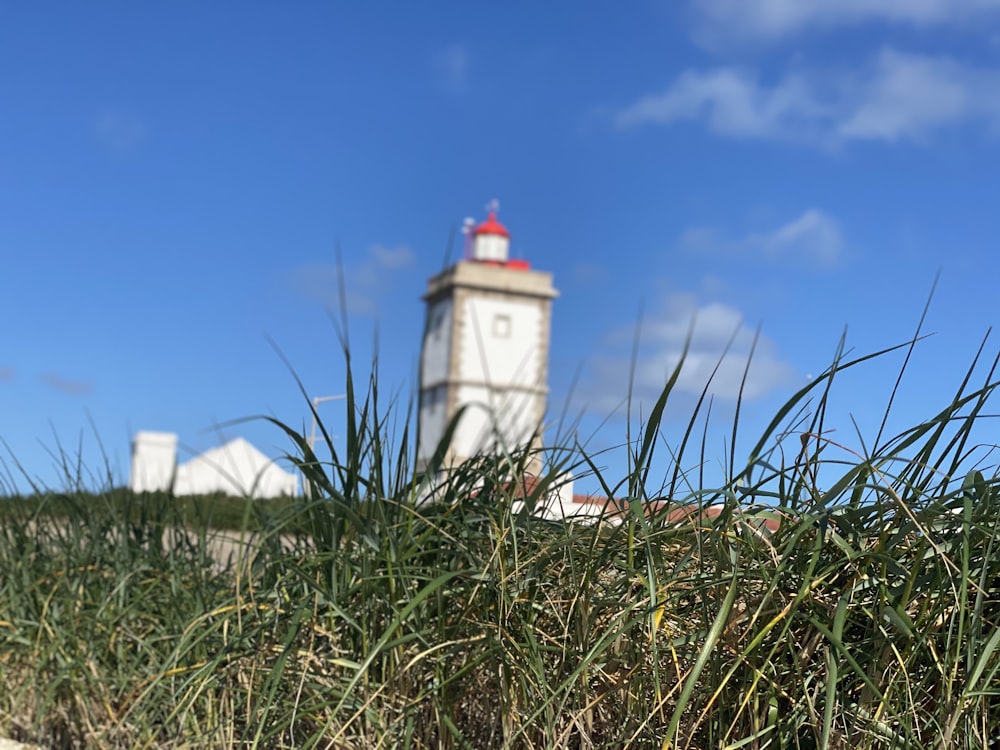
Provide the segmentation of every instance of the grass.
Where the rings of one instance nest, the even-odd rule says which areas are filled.
[[[981,462],[989,450],[972,445],[972,434],[996,386],[993,364],[983,385],[973,385],[978,357],[938,416],[889,439],[881,432],[852,452],[826,438],[825,410],[838,374],[868,362],[838,357],[828,370],[784,405],[743,464],[727,455],[727,480],[712,488],[686,467],[704,464],[704,434],[697,429],[707,398],[694,410],[682,442],[661,459],[660,422],[675,382],[671,380],[634,440],[626,477],[608,477],[569,441],[548,453],[550,471],[526,498],[516,491],[528,455],[484,456],[449,472],[413,469],[411,423],[398,404],[381,405],[375,375],[359,390],[349,372],[342,452],[323,432],[332,461],[319,461],[302,435],[275,421],[289,439],[289,453],[313,489],[311,498],[270,504],[73,491],[4,500],[0,533],[0,733],[57,748],[311,748],[987,748],[1000,734],[1000,484]],[[587,524],[544,520],[528,512],[565,469],[594,472],[608,495],[618,499],[619,516]],[[211,528],[240,528],[250,541],[245,557],[220,565],[208,551]],[[651,486],[650,469],[668,460],[673,468],[662,486]],[[697,509],[679,522],[662,498]]]
[[[151,493],[136,495],[125,488],[114,488],[101,492],[82,490],[55,492],[36,491],[29,495],[15,494],[3,496],[0,502],[0,524],[40,516],[69,521],[79,516],[82,508],[91,516],[100,515],[108,522],[125,521],[142,526],[147,520],[158,519],[193,529],[209,529],[219,531],[245,531],[258,532],[267,526],[266,519],[283,513],[295,502],[293,498],[285,497],[254,500],[252,512],[248,514],[248,501],[240,497],[227,496],[223,493],[175,497],[168,493]]]

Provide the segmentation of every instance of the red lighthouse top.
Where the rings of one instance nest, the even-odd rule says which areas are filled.
[[[471,241],[471,245],[467,245],[467,258],[473,261],[487,265],[503,267],[513,270],[527,270],[531,267],[528,262],[520,259],[510,260],[509,255],[510,234],[505,226],[498,221],[497,214],[499,207],[498,201],[492,200],[488,206],[488,218],[472,230],[473,219],[467,220],[467,241]]]
[[[498,235],[504,237],[509,238],[510,234],[506,227],[498,221],[495,210],[491,210],[488,215],[487,219],[476,227],[473,231],[473,236],[486,235]]]

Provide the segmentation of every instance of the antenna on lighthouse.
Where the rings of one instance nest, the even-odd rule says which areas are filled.
[[[494,198],[495,199],[490,200],[486,206],[488,213],[495,214],[500,211],[500,204],[498,199]]]
[[[472,248],[474,228],[476,223],[475,219],[471,217],[466,217],[463,222],[462,230],[461,231],[464,236],[464,258],[467,260],[471,259],[472,255]]]

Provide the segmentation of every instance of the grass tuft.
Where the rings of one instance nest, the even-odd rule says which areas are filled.
[[[409,406],[380,400],[375,372],[358,391],[349,367],[342,449],[317,417],[330,460],[320,460],[302,433],[271,419],[289,440],[289,455],[311,490],[307,497],[270,502],[80,490],[86,469],[64,455],[69,491],[3,498],[0,507],[0,733],[56,748],[376,748],[401,746],[415,748],[986,748],[1000,733],[1000,485],[972,437],[996,385],[994,361],[982,385],[973,385],[982,350],[938,415],[893,437],[880,433],[854,449],[829,439],[825,410],[837,376],[891,350],[849,360],[839,354],[828,370],[785,403],[742,465],[732,451],[725,459],[728,477],[716,488],[685,468],[693,449],[704,466],[704,422],[712,402],[703,394],[677,447],[665,446],[660,426],[677,377],[671,378],[636,436],[628,441],[628,475],[608,477],[571,441],[548,451],[547,474],[524,481],[532,457],[516,452],[478,458],[446,471],[443,448],[423,471],[415,470]],[[532,514],[567,469],[592,473],[612,501],[591,523],[569,523]],[[669,482],[653,488],[649,472],[667,462]]]

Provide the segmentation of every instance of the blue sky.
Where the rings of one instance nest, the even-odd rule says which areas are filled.
[[[935,335],[918,347],[891,420],[900,430],[925,419],[947,403],[995,316],[1000,228],[1000,4],[992,0],[666,0],[628,3],[175,3],[35,4],[4,8],[0,33],[0,436],[29,475],[58,486],[57,441],[101,474],[101,441],[115,478],[126,480],[129,436],[138,429],[171,430],[194,452],[219,444],[220,423],[261,413],[307,425],[306,403],[270,340],[284,353],[312,396],[342,393],[345,367],[328,309],[336,305],[336,248],[342,253],[356,366],[365,371],[377,329],[382,388],[405,399],[412,393],[423,321],[421,291],[447,258],[450,235],[494,197],[513,236],[511,252],[556,275],[551,381],[554,418],[564,405],[595,453],[623,442],[625,418],[609,414],[626,398],[633,341],[642,309],[634,393],[647,405],[675,361],[694,317],[692,354],[664,435],[672,442],[730,335],[740,330],[714,384],[707,457],[722,460],[737,386],[756,327],[762,327],[744,399],[741,429],[748,443],[787,397],[830,362],[842,331],[857,354],[891,346],[911,337],[938,270],[941,275],[924,330]],[[876,429],[902,359],[889,357],[837,384],[830,417],[836,440],[854,447],[851,414],[867,436]],[[220,431],[244,436],[273,456],[290,447],[272,426],[253,423]],[[334,434],[343,418],[342,404],[320,407]],[[617,472],[624,455],[613,450],[598,461]]]

